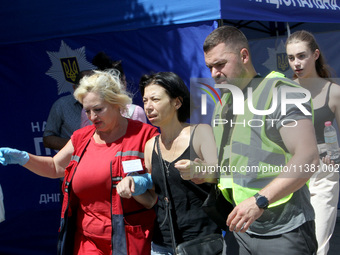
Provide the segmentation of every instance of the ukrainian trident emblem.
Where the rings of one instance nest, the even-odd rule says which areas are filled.
[[[277,60],[276,58],[277,62],[277,69],[282,72],[284,72],[288,70],[289,68],[288,58],[286,53],[278,53],[276,54]]]
[[[65,80],[69,82],[74,84],[75,82],[76,76],[78,75],[79,71],[79,67],[78,62],[76,57],[70,57],[66,58],[60,58],[60,60],[64,74]]]

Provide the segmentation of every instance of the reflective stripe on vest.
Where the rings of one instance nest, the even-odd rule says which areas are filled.
[[[140,158],[144,158],[144,153],[139,151],[129,151],[121,152],[123,151],[118,151],[115,156],[116,157],[132,156],[135,156]]]
[[[230,146],[222,147],[219,152],[224,154],[220,167],[226,166],[229,155],[229,173],[221,173],[219,186],[227,200],[232,201],[228,189],[232,188],[233,201],[237,204],[252,196],[268,184],[277,177],[292,155],[284,151],[284,149],[269,139],[266,134],[266,115],[257,115],[252,113],[248,107],[248,99],[244,101],[244,115],[238,115],[234,123],[230,140]],[[252,104],[256,110],[269,110],[273,96],[273,89],[282,82],[287,86],[299,87],[298,85],[287,79],[281,74],[276,72],[272,72],[264,79],[253,92],[253,95],[249,95],[253,100]],[[223,133],[224,125],[218,125],[221,127],[214,127],[214,132],[217,145],[219,149]],[[271,204],[269,207],[277,206],[286,202],[293,196],[291,194]],[[214,116],[222,116],[222,107],[218,106]],[[262,120],[262,125],[257,125],[250,126],[249,121],[260,123]],[[230,92],[227,95],[222,97],[226,103],[229,98]]]
[[[72,161],[73,160],[77,162],[78,163],[79,163],[80,157],[81,156],[76,155],[72,155],[71,160]]]

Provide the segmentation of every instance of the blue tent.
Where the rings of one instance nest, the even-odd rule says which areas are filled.
[[[137,89],[138,80],[142,74],[152,71],[173,71],[179,74],[189,86],[191,78],[201,78],[210,77],[209,70],[205,67],[202,46],[205,37],[221,23],[234,24],[244,30],[247,35],[257,37],[281,34],[287,27],[284,22],[289,22],[290,27],[305,24],[329,23],[328,28],[340,21],[340,0],[223,0],[193,0],[184,1],[174,0],[134,0],[126,1],[118,0],[86,1],[74,0],[28,1],[3,1],[0,10],[0,106],[2,118],[0,145],[21,149],[39,155],[52,156],[55,152],[45,148],[42,144],[42,136],[50,107],[57,98],[71,92],[75,74],[80,70],[92,68],[91,61],[94,55],[100,51],[104,51],[114,59],[121,59],[124,67],[131,91],[135,93],[134,102],[141,105],[141,99]],[[6,220],[0,224],[0,254],[31,255],[40,255],[55,254],[60,214],[59,182],[36,176],[20,166],[11,165],[6,167],[0,166],[0,184],[3,190],[6,215]],[[77,67],[64,65],[63,59],[77,62]]]
[[[226,20],[267,21],[290,22],[339,23],[340,3],[336,0],[240,0],[236,1],[230,0],[209,0],[184,1],[176,0],[171,1],[161,0],[157,1],[149,0],[132,0],[128,1],[110,0],[97,1],[93,0],[82,1],[78,0],[70,1],[63,0],[57,1],[47,1],[37,0],[33,2],[20,0],[15,3],[8,1],[4,2],[0,11],[1,22],[0,31],[0,44],[4,45],[16,43],[32,42],[56,38],[84,35],[91,35],[101,33],[106,33],[172,25],[186,24],[223,19]]]

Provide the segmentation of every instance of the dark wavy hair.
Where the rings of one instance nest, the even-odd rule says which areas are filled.
[[[123,76],[125,75],[122,64],[122,61],[120,60],[115,61],[110,58],[105,52],[98,52],[94,57],[92,61],[92,64],[98,67],[98,70],[104,71],[108,69],[116,69],[120,72],[121,76]]]
[[[190,93],[186,85],[182,79],[176,74],[172,72],[159,72],[152,74],[147,74],[142,76],[139,83],[139,89],[143,98],[145,89],[148,85],[155,84],[163,87],[170,98],[174,99],[178,97],[182,104],[182,106],[178,109],[177,114],[179,122],[185,122],[190,116]]]

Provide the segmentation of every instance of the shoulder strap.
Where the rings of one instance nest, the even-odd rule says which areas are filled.
[[[196,128],[197,128],[199,124],[198,124],[196,125],[195,125],[193,130],[190,136],[190,140],[189,144],[190,148],[194,149],[192,148],[195,148],[193,146],[193,142],[194,134],[196,130]]]
[[[331,85],[334,83],[330,82],[326,96],[326,99],[325,104],[327,104],[328,106],[329,101],[329,97]]]
[[[164,183],[164,188],[165,196],[164,198],[166,210],[166,213],[165,220],[168,216],[169,221],[170,233],[171,234],[172,246],[175,253],[176,247],[176,242],[174,232],[174,228],[172,219],[171,208],[171,202],[168,190],[168,185],[165,171],[164,167],[164,163],[161,154],[161,152],[159,144],[159,136],[158,134],[155,138],[155,143],[157,147],[158,152],[159,164],[160,165]]]
[[[190,139],[193,139],[194,134],[196,129],[199,125],[198,123],[196,126],[195,124],[193,131],[192,131]]]

